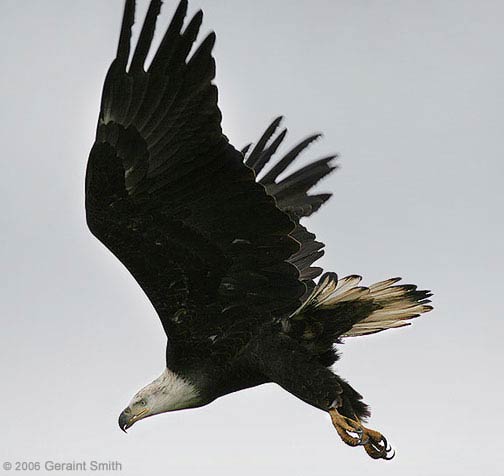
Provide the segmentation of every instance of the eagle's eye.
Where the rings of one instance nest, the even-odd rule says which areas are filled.
[[[141,406],[146,406],[147,404],[146,400],[142,398],[143,399],[141,399],[136,403]]]

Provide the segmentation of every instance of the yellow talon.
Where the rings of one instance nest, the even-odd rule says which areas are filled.
[[[343,442],[350,446],[363,446],[368,455],[374,459],[380,459],[391,460],[396,454],[389,445],[385,437],[379,432],[363,426],[359,419],[352,419],[339,413],[337,409],[333,408],[329,411],[333,425]]]

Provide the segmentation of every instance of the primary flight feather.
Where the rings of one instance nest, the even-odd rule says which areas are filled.
[[[148,68],[146,64],[162,2],[151,0],[135,49],[131,52],[131,31],[135,15],[135,0],[126,0],[117,53],[105,79],[95,144],[90,153],[86,175],[86,217],[91,232],[111,250],[137,280],[158,313],[167,336],[166,368],[162,375],[138,392],[118,419],[123,431],[140,419],[164,412],[206,405],[222,395],[272,381],[304,401],[329,413],[341,440],[352,446],[363,446],[371,458],[390,459],[393,455],[384,436],[362,424],[369,412],[360,394],[329,368],[338,360],[334,345],[344,337],[364,335],[409,324],[408,320],[430,310],[427,292],[410,285],[397,285],[398,277],[366,287],[360,285],[360,276],[337,277],[335,273],[326,273],[315,283],[322,270],[311,265],[323,254],[323,245],[300,223],[330,198],[330,194],[309,194],[313,186],[334,169],[335,156],[324,157],[282,178],[278,178],[319,135],[310,136],[279,159],[276,152],[285,137],[286,130],[278,131],[282,118],[275,119],[254,147],[248,145],[241,152],[234,148],[222,132],[212,51],[216,36],[211,32],[190,55],[203,18],[201,10],[184,26],[188,1],[181,0]]]

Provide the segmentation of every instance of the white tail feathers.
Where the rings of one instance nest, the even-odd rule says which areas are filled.
[[[388,329],[406,326],[412,324],[407,321],[433,309],[427,298],[431,296],[430,291],[419,290],[413,285],[393,285],[402,278],[393,278],[376,283],[368,287],[358,286],[362,278],[356,274],[339,279],[335,273],[326,273],[321,278],[311,294],[302,305],[291,317],[300,316],[307,308],[324,310],[337,309],[341,303],[350,301],[370,304],[370,300],[376,307],[368,316],[353,324],[352,328],[341,335],[341,337],[360,336],[375,333]]]

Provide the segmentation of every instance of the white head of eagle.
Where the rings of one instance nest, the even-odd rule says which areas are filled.
[[[118,420],[120,428],[125,431],[138,421],[149,416],[167,412],[177,410],[198,406],[200,398],[196,387],[180,376],[166,368],[160,376],[138,391],[133,397],[128,405],[120,415]]]

